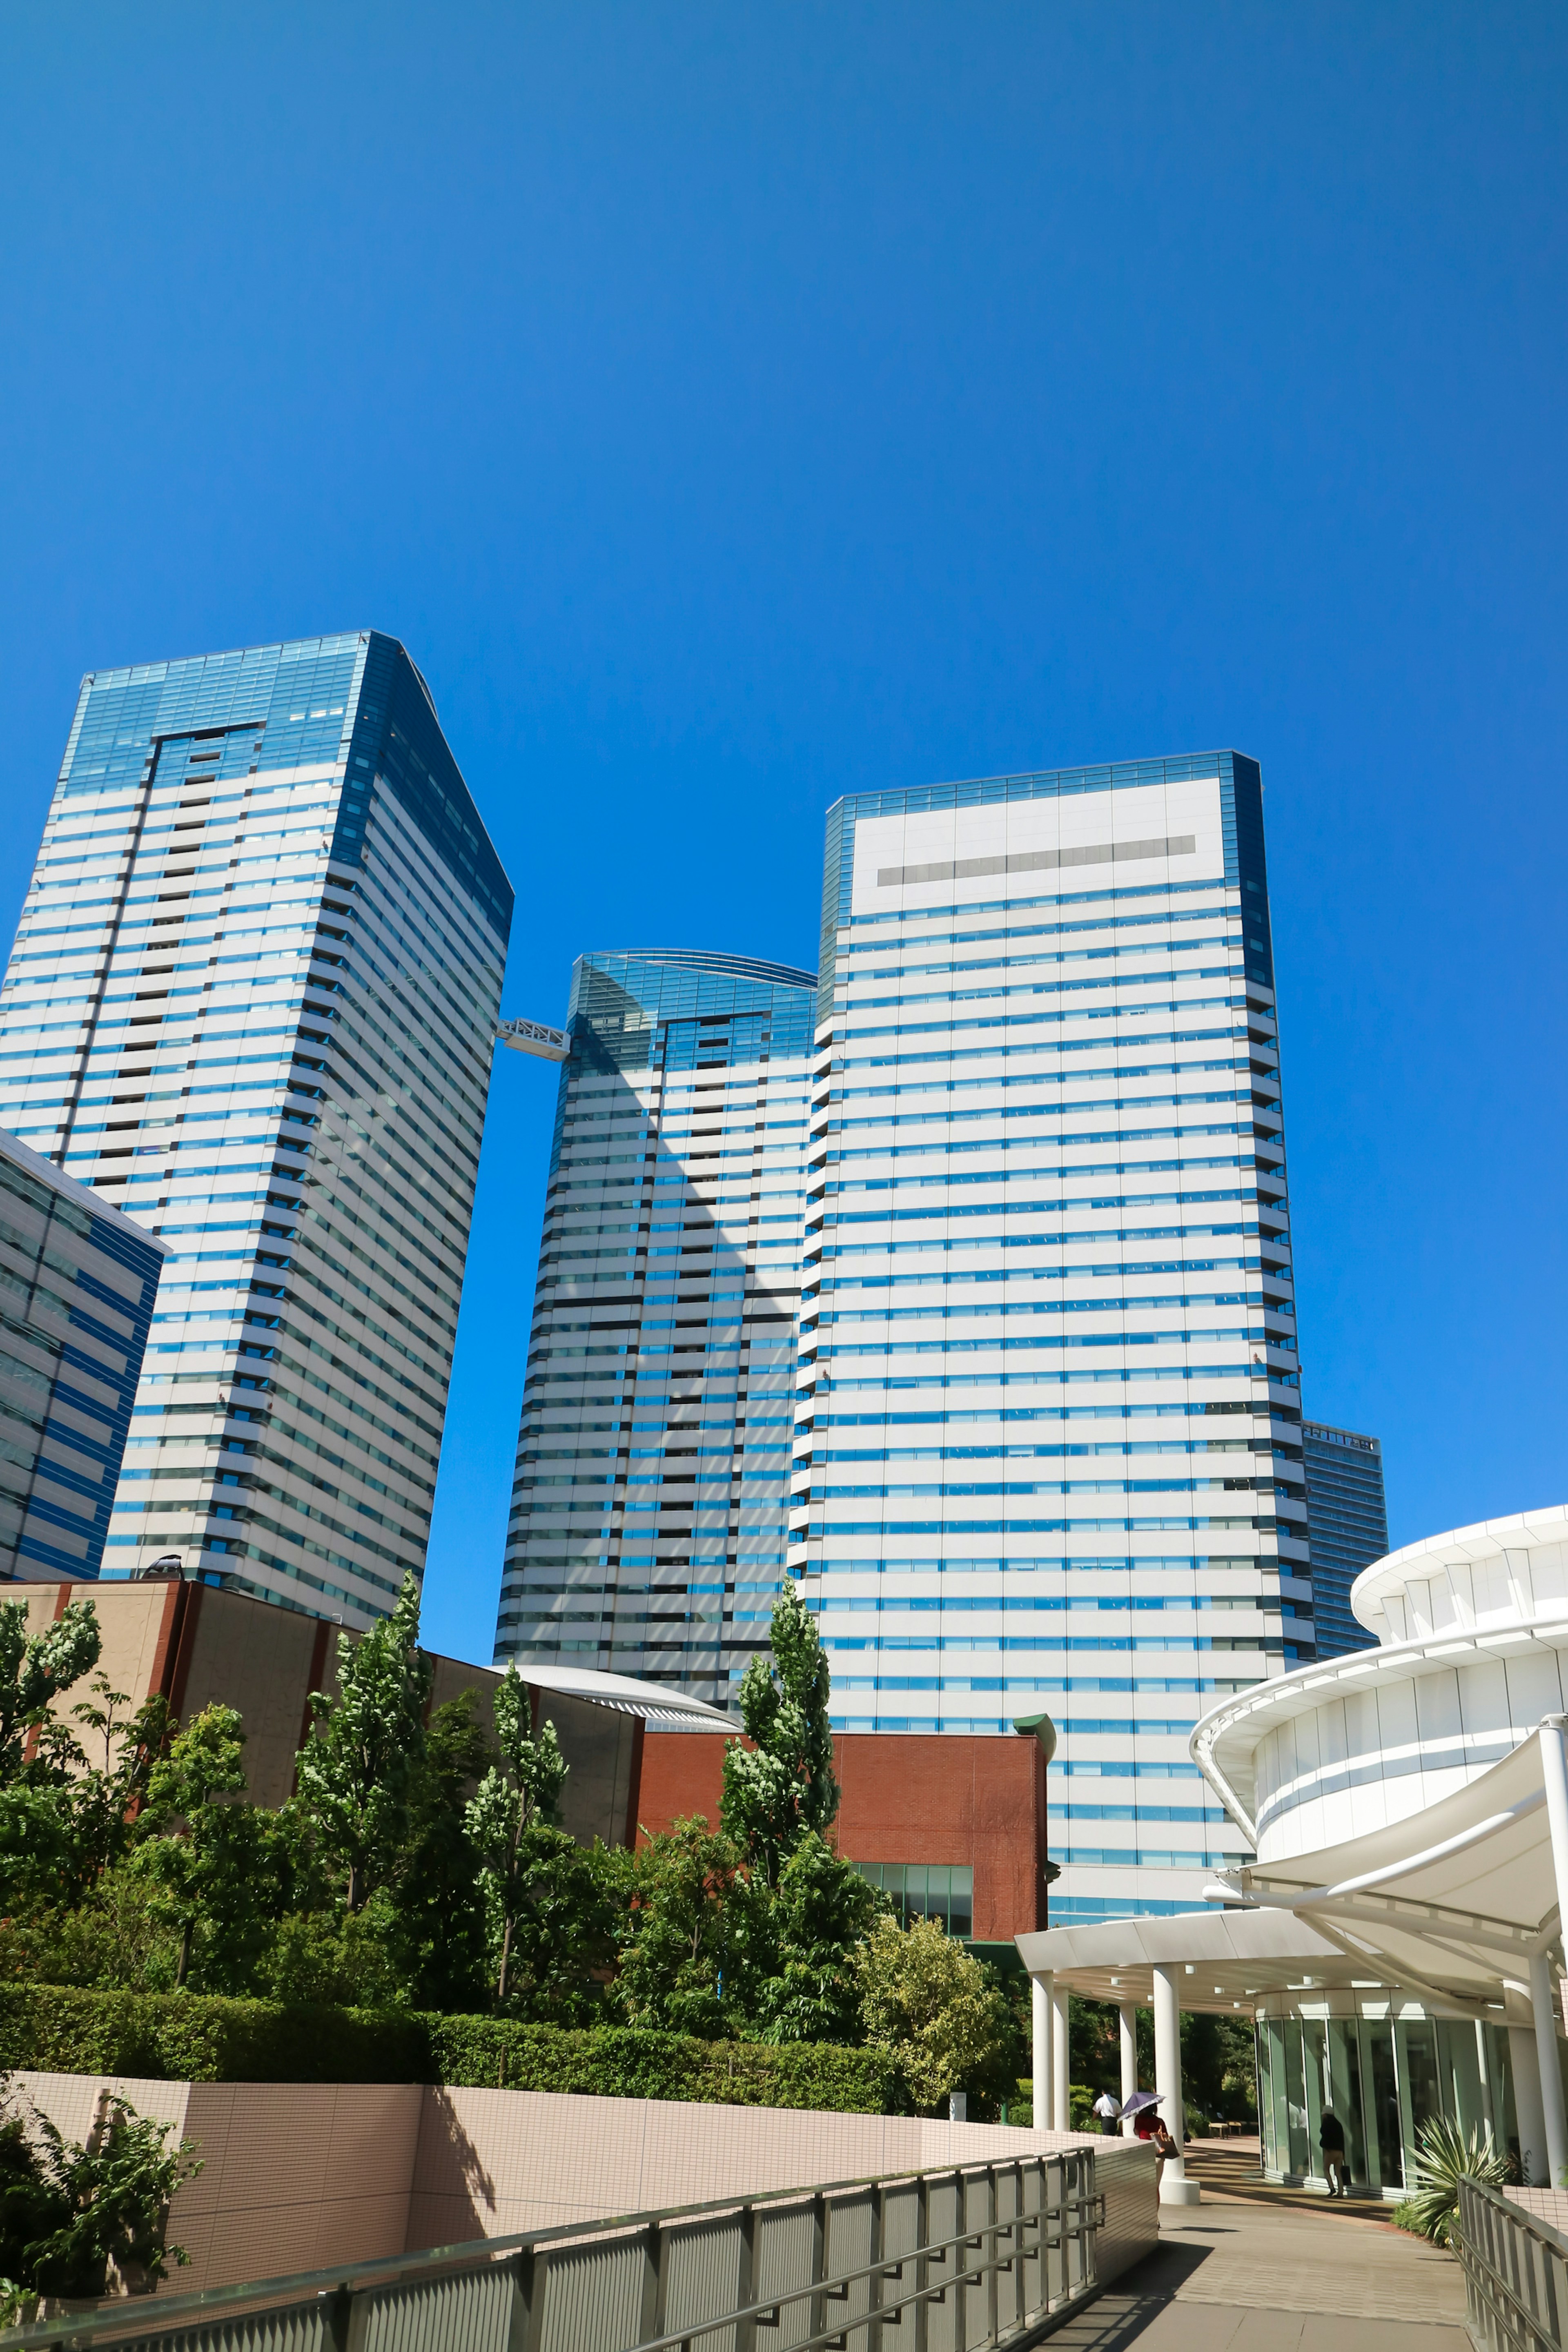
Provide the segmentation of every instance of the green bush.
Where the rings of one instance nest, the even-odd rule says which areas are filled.
[[[444,2084],[854,2113],[891,2113],[903,2105],[894,2062],[883,2050],[807,2043],[715,2042],[662,2031],[635,2028],[570,2031],[477,2017],[433,2016],[423,2021],[429,2036],[431,2079]]]
[[[855,2113],[899,2112],[908,2104],[893,2059],[884,2051],[809,2043],[711,2042],[666,2032],[638,2029],[570,2030],[479,2017],[371,2011],[178,1994],[145,1994],[15,1984],[0,1986],[0,2069],[195,2081],[429,2083]]]
[[[0,2071],[25,2070],[197,2081],[395,2082],[424,2079],[428,2061],[424,2021],[415,2016],[182,1994],[146,1994],[11,1983],[0,1986]]]

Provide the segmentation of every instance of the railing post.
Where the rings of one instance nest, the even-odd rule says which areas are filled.
[[[1026,2311],[1026,2284],[1025,2273],[1024,2172],[1022,2160],[1015,2162],[1014,2216],[1012,2228],[1013,2268],[1015,2282],[1015,2317],[1016,2328],[1022,2331]]]
[[[664,2333],[668,2266],[668,2238],[658,2221],[651,2221],[644,2237],[644,2254],[638,2323],[638,2343],[655,2340]]]
[[[872,2185],[869,2222],[869,2259],[871,2269],[868,2283],[867,2352],[881,2352],[882,2328],[879,2315],[883,2299],[883,2281],[878,2266],[883,2259],[886,2206],[885,2185],[879,2180]]]
[[[514,2268],[514,2294],[508,2332],[508,2352],[539,2352],[542,2340],[544,2312],[550,2257],[547,2250],[531,2249],[518,2255]]]
[[[968,2225],[966,2189],[962,2168],[955,2167],[953,2176],[956,2196],[956,2230],[952,2266],[954,2352],[968,2352],[969,2337],[966,2279],[968,2271],[967,2250],[964,2240]]]
[[[810,2284],[819,2290],[826,2275],[829,2207],[826,2196],[819,2192],[813,2199],[812,2242]],[[814,2339],[824,2331],[826,2314],[824,2297],[819,2291],[811,2296],[808,2305],[808,2336]]]
[[[928,2176],[922,2171],[917,2182],[915,2239],[917,2252],[914,2272],[916,2292],[920,2298],[915,2306],[913,2352],[927,2352],[929,2304],[926,2294],[930,2278],[930,2264],[926,2251],[930,2239],[930,2198]]]
[[[737,2305],[742,2311],[756,2299],[756,2244],[757,2219],[754,2206],[749,2203],[741,2208]],[[735,2333],[735,2352],[755,2352],[756,2323],[754,2316],[742,2316],[737,2320]]]
[[[998,2229],[997,2174],[994,2164],[986,2167],[986,2187],[987,2205],[985,2252],[987,2260],[986,2281],[987,2343],[994,2346],[999,2341],[999,2280],[1000,2242]]]

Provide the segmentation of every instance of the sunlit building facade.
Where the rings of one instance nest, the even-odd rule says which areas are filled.
[[[803,1175],[815,1013],[815,974],[721,953],[585,954],[574,967],[558,1104],[496,1642],[497,1661],[587,1666],[670,1684],[722,1706],[765,1634],[785,1566]]]
[[[426,685],[401,645],[371,631],[93,673],[84,680],[0,1002],[0,1119],[38,1153],[127,1210],[169,1246],[103,1558],[105,1574],[137,1574],[163,1555],[284,1605],[363,1625],[389,1611],[405,1571],[423,1570],[513,895],[442,732]]]
[[[1202,1780],[1187,1748],[1194,1720],[1217,1700],[1313,1656],[1285,1145],[1258,769],[1229,752],[855,795],[829,813],[804,1241],[798,1447],[791,1545],[832,1654],[837,1726],[847,1731],[1009,1733],[1016,1717],[1047,1711],[1060,1732],[1051,1779],[1052,1920],[1103,1918],[1189,1906],[1209,1871],[1241,1860],[1246,1840]]]

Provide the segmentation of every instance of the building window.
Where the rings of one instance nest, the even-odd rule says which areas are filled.
[[[934,1918],[953,1937],[967,1938],[973,1936],[973,1874],[972,1866],[936,1864],[858,1863],[853,1865],[865,1878],[889,1895],[901,1925],[907,1927],[913,1916]]]

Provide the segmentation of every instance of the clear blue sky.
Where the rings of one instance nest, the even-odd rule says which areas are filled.
[[[1308,1411],[1384,1436],[1394,1540],[1568,1496],[1564,1446],[1564,127],[1568,20],[1560,5],[644,5],[9,4],[0,15],[0,553],[4,928],[19,904],[83,668],[374,624],[410,646],[519,892],[507,1009],[557,1019],[581,948],[699,945],[814,962],[823,811],[837,793],[879,785],[1232,744],[1264,764]],[[488,1659],[521,1387],[554,1074],[509,1055],[497,1066],[426,1597],[430,1639]]]

